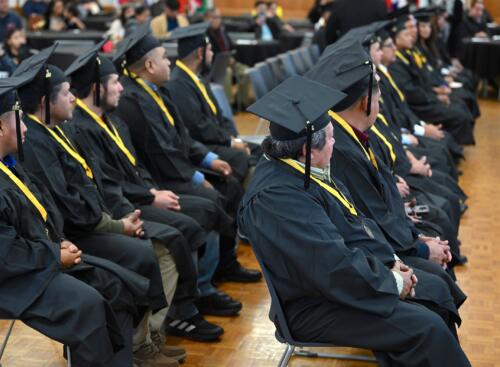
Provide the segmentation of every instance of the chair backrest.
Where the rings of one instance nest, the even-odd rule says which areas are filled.
[[[215,56],[211,66],[208,80],[213,83],[221,85],[224,85],[227,69],[229,66],[230,60],[232,56],[232,52],[218,52]]]
[[[296,344],[296,343],[289,330],[288,325],[282,306],[281,302],[274,286],[271,279],[270,273],[267,267],[264,262],[263,258],[258,247],[252,244],[253,249],[257,260],[260,266],[270,294],[271,298],[271,307],[269,313],[269,317],[271,321],[275,324],[276,328],[276,335],[277,339],[281,342],[286,342],[292,344]]]
[[[236,126],[234,122],[234,116],[231,107],[224,90],[224,87],[218,84],[210,83],[210,88],[217,101],[218,104],[221,109],[222,115],[228,119],[233,123],[233,127],[236,132]]]
[[[307,68],[304,62],[304,60],[300,53],[299,49],[290,52],[290,56],[294,65],[295,69],[299,75],[302,75],[306,73],[308,69]]]
[[[261,69],[254,67],[255,68],[250,68],[246,70],[251,82],[254,91],[255,97],[257,100],[261,98],[263,96],[269,91],[267,87],[262,74]]]
[[[278,55],[278,57],[281,61],[284,70],[288,78],[289,77],[294,76],[298,74],[294,66],[290,53],[286,53]]]
[[[288,76],[286,72],[284,71],[281,60],[277,57],[274,57],[267,59],[266,62],[269,66],[270,67],[275,79],[277,83],[280,83],[284,81]]]
[[[259,69],[263,77],[263,78],[268,90],[272,90],[278,83],[269,64],[265,62],[260,62],[256,64],[255,63],[255,68]]]
[[[298,50],[299,55],[301,56],[305,66],[306,70],[306,72],[314,66],[314,62],[311,55],[308,47],[303,47]]]
[[[314,63],[316,63],[320,57],[320,52],[321,54],[320,47],[318,44],[313,44],[309,46],[309,52],[311,56]]]

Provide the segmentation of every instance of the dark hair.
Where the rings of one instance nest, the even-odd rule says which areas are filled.
[[[44,14],[45,22],[44,29],[48,30],[50,27],[50,18],[51,20],[53,10],[56,2],[62,2],[64,6],[64,1],[62,0],[51,0],[47,8],[45,15]]]
[[[40,88],[38,86],[39,83],[29,84],[19,89],[18,93],[20,98],[22,108],[24,112],[29,113],[33,113],[37,110],[41,103],[42,98],[44,95],[44,91]],[[58,95],[62,87],[62,83],[52,88],[49,98],[53,104],[56,100]]]
[[[120,22],[121,20],[122,25],[126,25],[125,24],[128,19],[127,17],[126,19],[126,14],[127,10],[131,9],[132,7],[128,5],[124,5],[121,9],[121,11],[119,16]]]
[[[165,5],[168,8],[175,11],[178,11],[180,7],[178,0],[166,0]]]
[[[12,37],[14,33],[18,31],[22,31],[22,29],[20,28],[15,27],[13,28],[8,28],[8,29],[5,36],[4,43],[4,48],[6,51],[6,52],[10,53],[10,47],[8,44],[8,40]]]
[[[262,149],[264,153],[276,159],[285,158],[298,159],[302,154],[302,147],[306,142],[306,138],[302,137],[297,139],[280,141],[282,140],[277,140],[271,136],[267,136],[262,143]],[[317,131],[312,134],[311,147],[315,149],[323,149],[326,143],[326,129],[324,128],[318,131]]]
[[[142,5],[135,8],[135,16],[140,15],[149,10],[149,7]]]
[[[84,85],[79,86],[75,87],[71,87],[77,97],[81,99],[83,98],[87,98],[91,92],[92,88],[94,84],[93,81],[90,81]],[[107,84],[111,77],[111,75],[107,75],[101,78],[100,79],[100,84],[102,84],[105,91],[106,93],[107,89]]]

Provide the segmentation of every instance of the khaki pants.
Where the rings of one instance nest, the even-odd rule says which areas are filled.
[[[159,264],[162,280],[164,293],[168,303],[170,305],[174,296],[177,284],[179,274],[178,274],[175,263],[168,249],[159,241],[153,240],[153,246]],[[168,312],[168,306],[152,315],[151,311],[148,311],[137,327],[134,334],[133,341],[134,351],[138,350],[141,345],[151,343],[150,335],[151,331],[159,331],[161,328]]]
[[[241,98],[240,100],[243,108],[247,107],[253,103],[254,98],[252,98],[251,93],[252,88],[250,78],[245,72],[248,67],[242,63],[236,62],[227,68],[224,89],[227,97],[230,104],[234,104],[237,98]],[[238,82],[236,95],[233,94],[233,77],[235,77]]]

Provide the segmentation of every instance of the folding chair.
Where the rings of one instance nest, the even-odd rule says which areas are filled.
[[[284,70],[282,66],[281,60],[277,57],[267,58],[266,62],[269,66],[274,76],[275,80],[279,83],[283,82],[284,80],[288,78],[288,76]]]
[[[256,246],[251,244],[262,271],[269,291],[271,296],[271,307],[269,317],[276,327],[275,338],[281,343],[285,344],[286,348],[278,364],[278,367],[287,367],[290,360],[293,355],[304,357],[315,357],[357,361],[377,363],[375,358],[367,356],[343,354],[331,353],[318,353],[305,350],[302,348],[329,347],[336,347],[335,345],[324,343],[301,342],[294,339],[289,330],[286,318],[282,307],[281,302],[272,282],[269,272]],[[301,350],[295,351],[297,347]]]
[[[286,53],[278,55],[278,58],[281,62],[284,70],[288,78],[289,77],[294,76],[298,74],[294,66],[291,56],[289,52]]]
[[[227,69],[229,66],[230,60],[234,52],[220,52],[215,55],[214,60],[210,69],[210,74],[209,72],[208,80],[210,83],[214,83],[222,86],[225,84],[225,80]]]
[[[0,349],[0,367],[2,367],[1,360],[8,343],[10,337],[16,320],[11,320],[9,325],[5,336],[1,346]],[[66,346],[67,360],[67,367],[71,367],[71,352],[69,346]]]
[[[300,49],[298,49],[291,51],[290,54],[294,67],[298,74],[301,75],[305,74],[308,70],[307,66],[305,65],[304,60],[301,54],[300,53]]]
[[[266,62],[260,62],[254,65],[254,67],[260,70],[261,73],[268,90],[271,90],[279,84],[278,80],[275,77],[272,70],[270,65]]]
[[[314,66],[314,62],[311,55],[308,47],[303,47],[297,50],[302,59],[304,63],[307,72],[309,70]]]
[[[314,64],[319,60],[321,52],[320,50],[320,46],[317,44],[313,44],[309,46],[309,52],[312,58],[312,60]]]
[[[250,68],[246,71],[249,76],[252,86],[254,91],[255,97],[258,100],[259,99],[266,94],[269,90],[264,80],[263,74],[262,73],[260,68],[254,67],[255,68]]]

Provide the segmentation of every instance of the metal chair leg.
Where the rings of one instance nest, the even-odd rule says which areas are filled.
[[[67,362],[67,367],[71,367],[72,366],[71,359],[71,351],[69,346],[66,346]]]
[[[323,353],[315,352],[303,349],[301,349],[293,354],[297,356],[312,358],[326,358],[344,360],[358,361],[367,362],[378,363],[374,357],[361,355],[346,354],[330,353]]]
[[[278,365],[278,367],[287,367],[290,359],[292,356],[295,350],[295,346],[289,345],[291,344],[286,344],[286,348],[282,356]]]
[[[13,327],[15,322],[15,320],[11,320],[8,329],[1,347],[0,348],[0,361],[2,357],[7,345],[9,339],[12,332]],[[0,366],[1,367],[1,364]]]

